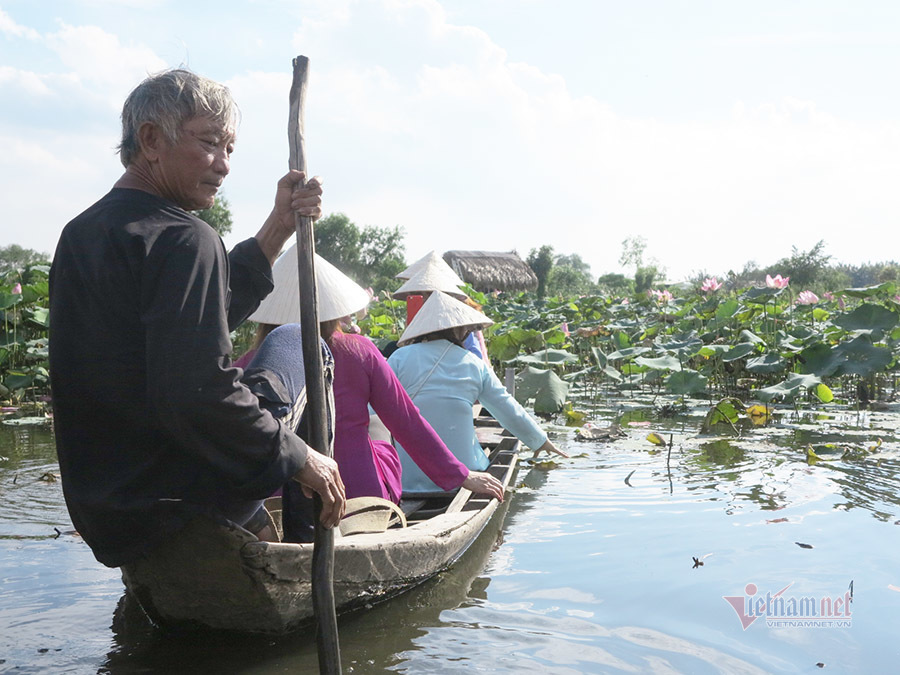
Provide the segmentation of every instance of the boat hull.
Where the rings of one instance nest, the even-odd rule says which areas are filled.
[[[235,525],[221,526],[199,518],[145,559],[122,568],[124,584],[154,623],[175,628],[205,628],[267,633],[286,633],[313,619],[311,578],[312,544],[266,543]],[[461,489],[444,513],[380,533],[335,536],[334,593],[337,612],[344,612],[387,600],[419,584],[447,568],[470,547],[498,511],[498,500],[481,498]],[[499,447],[489,470],[508,487],[517,471],[517,444],[509,438],[508,448]]]

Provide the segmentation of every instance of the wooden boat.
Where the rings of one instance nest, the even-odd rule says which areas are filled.
[[[151,620],[158,625],[175,628],[207,628],[247,632],[286,633],[312,620],[311,570],[312,544],[269,543],[260,541],[239,526],[218,526],[204,520],[192,523],[146,559],[123,568],[123,582]],[[407,527],[393,526],[382,532],[335,536],[334,592],[336,608],[340,613],[382,602],[414,587],[449,567],[474,543],[497,510],[499,501],[475,495],[463,488],[454,492],[405,495],[400,505],[407,518]],[[480,423],[479,438],[490,453],[489,471],[507,488],[516,476],[519,442],[500,428],[485,427]],[[279,503],[266,504],[279,522]]]

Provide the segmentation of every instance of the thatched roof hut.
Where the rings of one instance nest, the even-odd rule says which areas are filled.
[[[463,280],[480,292],[489,292],[493,290],[508,291],[536,290],[538,283],[537,277],[528,265],[518,255],[515,251],[505,252],[451,250],[444,253],[443,259]]]

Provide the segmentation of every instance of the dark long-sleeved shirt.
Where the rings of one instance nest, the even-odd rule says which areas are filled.
[[[116,567],[136,559],[199,513],[214,513],[239,502],[265,498],[304,466],[307,449],[300,439],[259,406],[257,400],[239,380],[240,370],[230,367],[230,330],[243,321],[272,289],[271,267],[254,239],[242,242],[228,255],[220,238],[207,224],[168,201],[138,190],[116,188],[68,224],[61,235],[50,274],[50,369],[57,444],[64,494],[74,524],[101,563]]]

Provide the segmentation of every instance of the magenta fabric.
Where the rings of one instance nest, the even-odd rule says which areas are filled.
[[[247,366],[252,360],[256,353],[258,349],[251,349],[246,352],[233,363],[232,366],[237,368],[246,369]]]
[[[348,498],[363,496],[379,496],[398,503],[402,492],[400,459],[393,445],[371,439],[368,430],[370,404],[391,433],[428,477],[445,491],[459,487],[470,472],[452,453],[416,408],[385,359],[370,339],[360,335],[336,333],[331,337],[330,346],[335,361],[334,390],[336,417],[334,447],[334,456],[339,465]]]

